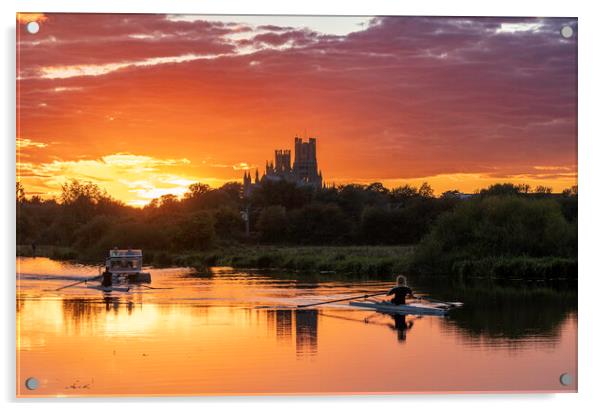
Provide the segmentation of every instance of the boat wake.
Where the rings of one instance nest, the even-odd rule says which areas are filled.
[[[92,277],[91,275],[84,275],[78,274],[70,275],[68,274],[60,275],[44,274],[26,273],[17,274],[17,280],[22,280],[45,281],[83,281]]]

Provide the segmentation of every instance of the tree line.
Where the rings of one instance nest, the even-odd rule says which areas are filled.
[[[433,246],[422,254],[427,258],[437,250],[449,251],[448,239],[452,244],[462,244],[462,240],[489,243],[491,232],[510,238],[521,227],[520,235],[527,238],[547,227],[541,234],[548,236],[557,226],[576,233],[577,211],[577,186],[555,195],[549,188],[509,184],[496,184],[469,195],[452,190],[436,196],[427,182],[418,187],[405,185],[390,189],[377,182],[368,185],[350,184],[324,188],[319,190],[285,181],[268,181],[257,186],[248,197],[243,196],[242,184],[233,181],[215,189],[201,183],[192,184],[182,198],[168,194],[155,199],[143,208],[131,207],[113,198],[99,186],[91,182],[72,180],[62,185],[60,195],[50,200],[27,195],[26,188],[17,182],[17,243],[71,247],[83,258],[101,258],[112,246],[141,248],[168,252],[201,251],[214,247],[241,244],[321,245],[410,245],[428,241],[441,243],[439,248]],[[500,229],[472,236],[468,234],[488,224]],[[457,237],[442,239],[443,234],[458,229]],[[528,208],[520,221],[514,211]],[[545,248],[554,246],[554,237],[540,246]],[[504,219],[516,222],[517,226],[505,226]],[[484,212],[502,207],[505,213]],[[523,252],[507,249],[513,253]]]

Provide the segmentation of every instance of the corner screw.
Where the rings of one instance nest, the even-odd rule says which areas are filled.
[[[571,384],[573,380],[572,376],[568,373],[565,373],[561,374],[559,379],[561,384],[564,386],[567,386]]]
[[[25,385],[27,389],[32,390],[34,390],[38,388],[39,384],[38,380],[32,376],[25,381]]]

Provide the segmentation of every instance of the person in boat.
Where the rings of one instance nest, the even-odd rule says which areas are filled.
[[[406,284],[406,280],[404,276],[401,275],[397,277],[397,285],[390,290],[387,294],[387,296],[394,295],[390,302],[395,305],[402,305],[406,304],[406,296],[414,297],[413,292]]]
[[[102,275],[102,279],[101,283],[103,287],[112,287],[112,273],[106,270],[105,270]]]

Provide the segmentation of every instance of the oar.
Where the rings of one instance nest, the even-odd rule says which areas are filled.
[[[155,289],[159,290],[170,289],[175,289],[172,287],[155,287],[147,286],[143,284],[139,284],[139,285],[148,289]]]
[[[378,293],[362,295],[358,296],[340,299],[321,302],[309,304],[299,305],[297,305],[297,308],[303,308],[320,305],[333,303],[345,301],[349,301],[358,299],[371,297],[380,295],[384,295],[388,293],[388,291],[384,291]]]
[[[103,276],[96,276],[98,277],[89,278],[73,283],[56,289],[53,291],[57,291],[74,286],[88,281],[92,281],[100,278]]]
[[[444,304],[451,307],[459,307],[463,305],[463,303],[459,302],[447,302],[431,298],[429,297],[419,296],[416,298],[426,300],[430,302]]]

